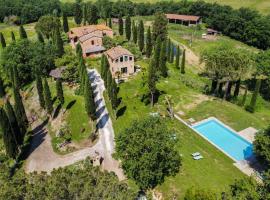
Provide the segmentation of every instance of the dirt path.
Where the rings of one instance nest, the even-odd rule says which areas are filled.
[[[46,127],[48,122],[47,120],[42,123],[41,124],[37,122],[32,125],[33,129],[33,139],[31,145],[30,153],[27,159],[25,167],[25,171],[28,173],[36,171],[39,172],[43,171],[50,172],[55,168],[67,166],[79,161],[83,160],[88,157],[94,157],[97,151],[104,159],[102,168],[106,170],[115,172],[119,179],[121,180],[125,179],[124,175],[120,167],[118,162],[112,158],[112,153],[114,153],[114,133],[111,120],[105,105],[105,102],[103,97],[104,85],[103,81],[96,82],[96,76],[99,76],[98,72],[94,70],[89,72],[92,82],[92,86],[96,95],[95,99],[97,106],[97,112],[99,116],[98,120],[99,136],[99,141],[92,147],[85,148],[81,150],[65,155],[59,155],[54,152],[51,143],[51,138]]]

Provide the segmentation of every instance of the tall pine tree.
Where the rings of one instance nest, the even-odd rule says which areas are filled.
[[[252,97],[250,103],[246,108],[246,110],[252,113],[255,111],[256,104],[258,95],[259,95],[259,93],[261,86],[261,79],[257,79],[256,82],[255,89],[252,95]]]
[[[63,22],[63,29],[66,34],[69,30],[69,27],[68,20],[67,16],[65,12],[64,11],[62,16]]]
[[[56,85],[57,97],[61,105],[65,104],[64,103],[64,95],[63,90],[62,83],[61,79],[57,79],[56,81]]]
[[[37,33],[37,38],[39,42],[44,43],[44,39],[42,34],[39,30]]]
[[[23,26],[24,25],[20,25],[19,30],[20,39],[27,39],[27,37],[28,39],[27,34]]]
[[[112,28],[112,20],[110,16],[109,21],[109,27]]]
[[[5,89],[5,85],[3,80],[1,76],[0,77],[0,98],[4,97],[6,94]]]
[[[74,20],[77,25],[80,25],[82,21],[82,16],[83,18],[82,14],[83,15],[81,7],[81,0],[76,0],[74,7]]]
[[[144,25],[142,20],[141,19],[139,24],[138,31],[138,45],[141,52],[143,51],[145,43],[144,42]]]
[[[117,109],[118,105],[118,99],[117,95],[118,91],[117,85],[114,78],[112,79],[111,88],[111,101],[112,107],[115,111]]]
[[[109,98],[111,99],[112,95],[112,89],[111,91],[112,85],[111,87],[112,81],[112,75],[110,70],[107,70],[107,76],[106,87]]]
[[[94,94],[91,86],[90,79],[89,80],[87,73],[85,76],[85,88],[84,92],[85,106],[86,111],[88,115],[91,119],[92,120],[94,121],[96,118],[96,107],[94,99]]]
[[[171,42],[169,38],[167,41],[167,61],[170,62],[171,54]]]
[[[79,59],[82,58],[83,54],[82,56],[82,50],[81,45],[79,42],[76,46],[76,52],[77,56]]]
[[[175,44],[171,43],[171,47],[170,52],[171,50],[170,54],[170,58],[168,58],[171,64],[172,63],[174,62],[174,45]]]
[[[122,29],[124,29],[123,24],[123,20],[121,15],[119,15],[118,23],[119,27],[118,26],[119,30],[119,35],[123,35],[124,30]]]
[[[50,89],[46,78],[44,78],[44,94],[46,109],[48,114],[51,115],[52,115],[53,109],[53,105]]]
[[[132,22],[132,33],[133,37],[132,35],[133,39],[133,41],[136,45],[137,44],[138,32],[137,27],[134,20]]]
[[[152,51],[152,41],[151,30],[149,26],[147,31],[146,46],[146,55],[149,59],[151,57]]]
[[[99,19],[98,15],[98,11],[97,7],[93,4],[92,6],[91,4],[90,10],[88,22],[90,24],[97,24],[98,22],[98,17]]]
[[[181,68],[181,73],[184,74],[185,74],[185,50],[184,48],[182,55]]]
[[[16,39],[15,35],[13,31],[11,31],[11,38],[14,43],[16,40]]]
[[[41,108],[45,109],[45,104],[44,93],[42,81],[41,74],[39,69],[37,69],[36,72],[36,86],[39,99],[39,103]]]
[[[156,91],[156,83],[157,79],[156,72],[156,68],[154,64],[155,62],[154,63],[154,58],[152,58],[149,64],[148,71],[148,78],[147,83],[150,95],[150,100],[152,108],[154,104],[154,100]]]
[[[166,49],[166,41],[162,42],[160,55],[159,62],[161,74],[163,77],[167,77],[168,75],[166,61],[167,60],[166,55],[167,57],[166,52],[167,54]]]
[[[15,136],[14,137],[13,131],[11,126],[7,115],[5,111],[1,106],[0,109],[0,126],[3,133],[3,140],[6,152],[7,155],[11,158],[15,159],[18,153],[18,147]]]
[[[62,57],[64,53],[64,46],[63,41],[61,37],[60,29],[58,28],[56,28],[55,33],[55,47],[56,45],[57,55],[60,57]]]
[[[160,66],[160,60],[161,44],[161,39],[159,36],[156,41],[156,44],[155,45],[153,58],[152,65],[154,65],[155,69],[161,71]]]
[[[83,17],[82,22],[83,20],[83,25],[85,26],[88,19],[87,19],[88,17],[87,6],[88,8],[87,4],[84,4],[83,7]]]
[[[22,145],[23,143],[23,135],[25,135],[21,133],[21,130],[18,123],[15,113],[11,104],[10,104],[9,100],[6,100],[5,107],[6,112],[11,126],[13,131],[14,137],[15,135],[16,142],[18,145]]]
[[[4,37],[2,33],[0,31],[0,41],[2,48],[5,48],[6,46],[6,42]]]
[[[178,70],[180,68],[179,64],[180,66],[180,52],[181,54],[180,48],[181,47],[177,46],[176,55],[176,60],[175,65]]]
[[[125,22],[125,28],[126,36],[127,40],[130,40],[131,36],[131,19],[129,15],[128,15]]]
[[[102,72],[102,77],[104,81],[105,87],[107,87],[107,73],[109,70],[109,64],[108,60],[106,56],[104,56],[104,66]]]

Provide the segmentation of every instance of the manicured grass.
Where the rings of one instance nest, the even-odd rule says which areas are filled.
[[[177,135],[180,141],[177,148],[182,157],[182,164],[181,171],[174,177],[170,177],[166,179],[165,183],[158,187],[157,189],[162,192],[165,199],[170,199],[171,195],[175,193],[182,200],[186,190],[193,186],[199,186],[219,192],[223,191],[228,188],[228,185],[233,183],[235,178],[240,178],[246,176],[233,166],[233,161],[228,157],[213,146],[190,129],[185,126],[178,121],[172,120],[168,125]],[[165,79],[161,79],[157,86],[162,93],[157,104],[156,103],[153,109],[149,105],[145,105],[140,98],[144,91],[142,84],[142,74],[143,72],[132,78],[127,82],[120,85],[120,89],[119,96],[123,99],[119,107],[120,110],[126,106],[126,110],[117,120],[113,120],[114,127],[116,135],[121,134],[122,130],[129,126],[134,120],[149,116],[149,112],[158,112],[162,115],[166,114],[164,103],[164,99],[165,95],[171,95],[174,102],[174,107],[179,108],[194,101],[194,96],[200,94],[200,89],[193,89],[185,85],[180,79],[180,74],[178,69],[175,69],[173,65],[169,65],[170,73],[170,77]],[[191,69],[188,68],[185,75],[189,79],[194,79],[195,82],[204,83],[206,80],[193,74]],[[200,161],[194,161],[190,155],[191,153],[200,151],[204,157],[204,159]],[[144,68],[147,67],[147,61],[141,61],[136,63]],[[227,112],[236,105],[231,104],[231,107],[225,108]],[[250,123],[245,121],[241,123]]]

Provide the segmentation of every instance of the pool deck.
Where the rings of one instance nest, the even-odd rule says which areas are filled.
[[[175,118],[193,130],[206,140],[225,154],[229,157],[236,163],[232,164],[245,174],[249,176],[253,176],[254,177],[256,181],[261,182],[263,181],[256,175],[260,168],[260,167],[255,157],[252,157],[248,159],[244,160],[238,161],[233,158],[228,154],[205,137],[204,137],[196,131],[196,130],[192,127],[200,124],[210,120],[216,120],[227,128],[235,133],[244,139],[251,143],[253,143],[255,139],[255,136],[258,131],[255,129],[251,127],[248,128],[238,132],[234,130],[230,127],[223,123],[221,121],[214,117],[210,117],[206,119],[191,124],[182,119],[179,115],[175,115]]]

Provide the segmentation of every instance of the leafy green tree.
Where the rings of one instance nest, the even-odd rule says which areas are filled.
[[[15,35],[13,31],[11,31],[11,38],[14,43],[16,40],[16,39]]]
[[[182,55],[181,68],[181,73],[184,74],[185,74],[185,50],[184,48]]]
[[[62,16],[63,24],[63,29],[66,34],[69,30],[69,27],[68,20],[67,16],[65,12],[64,11]]]
[[[98,10],[96,6],[95,5],[91,5],[90,8],[90,10],[88,22],[90,24],[97,24],[98,22],[98,17],[99,19],[98,14]]]
[[[59,29],[58,27],[55,31],[55,43],[57,54],[59,57],[62,57],[64,53],[64,46],[63,41],[61,37],[61,34]]]
[[[251,104],[247,106],[246,109],[248,111],[252,113],[255,111],[256,104],[257,98],[259,94],[259,91],[261,87],[261,79],[257,79],[256,82],[255,89],[252,96],[250,103]]]
[[[151,28],[149,26],[147,31],[146,46],[146,55],[149,59],[151,57],[152,51],[152,47],[153,49],[152,44]],[[167,48],[166,51],[167,53]]]
[[[137,26],[136,25],[134,19],[132,22],[132,33],[133,41],[136,45],[137,44],[138,34]]]
[[[108,22],[110,28],[112,28],[112,20],[110,16],[109,20],[109,24]]]
[[[166,63],[167,57],[166,58],[167,54],[166,49],[167,49],[166,45],[166,41],[162,42],[160,55],[159,62],[159,66],[161,73],[161,74],[163,77],[167,77],[168,75]]]
[[[257,157],[261,162],[262,163],[267,166],[270,167],[270,125],[267,129],[263,130],[256,134],[254,145],[254,152],[255,152]]]
[[[144,25],[142,20],[140,20],[138,28],[138,45],[141,52],[143,51],[145,43],[144,40]]]
[[[123,35],[124,29],[123,24],[123,20],[121,14],[118,19],[118,26],[119,30],[117,31],[119,31],[119,35]]]
[[[126,37],[128,41],[130,40],[131,36],[131,19],[129,15],[126,17],[125,23],[125,27]]]
[[[4,82],[1,76],[0,77],[0,98],[4,97],[6,95],[5,86]]]
[[[74,7],[74,20],[77,25],[80,25],[81,24],[83,15],[81,7],[81,0],[76,0]]]
[[[62,106],[64,103],[64,93],[63,92],[62,81],[59,79],[56,80],[56,85],[57,97],[59,101],[61,104]]]
[[[44,43],[44,39],[42,33],[38,31],[37,34],[37,38],[39,42]]]
[[[153,26],[153,38],[154,42],[156,40],[158,36],[160,36],[162,41],[166,40],[167,38],[167,19],[164,13],[159,12],[158,11],[155,15]]]
[[[7,155],[11,158],[15,159],[18,153],[18,147],[16,142],[16,138],[15,137],[11,126],[7,115],[5,111],[1,106],[0,109],[0,126],[3,133],[3,140],[6,152]]]
[[[9,120],[10,126],[11,124],[12,132],[16,140],[16,144],[18,145],[22,145],[23,143],[23,133],[22,135],[21,130],[20,128],[14,111],[13,108],[8,99],[7,98],[5,105],[5,110]]]
[[[46,108],[48,114],[51,115],[52,115],[53,109],[53,105],[50,89],[46,78],[44,78],[44,96]]]
[[[148,118],[133,122],[131,126],[127,128],[120,134],[116,138],[116,155],[122,160],[122,167],[127,177],[133,179],[142,190],[152,189],[159,184],[163,183],[166,176],[175,175],[179,170],[181,163],[180,155],[175,148],[177,141],[174,137],[173,132],[168,129],[164,120],[158,117],[150,117]]]
[[[27,39],[27,37],[28,39],[27,34],[23,26],[24,25],[20,25],[19,30],[20,39]]]
[[[35,26],[35,30],[38,32],[41,32],[47,39],[52,38],[53,38],[54,35],[56,30],[61,28],[61,23],[58,17],[53,16],[49,15],[51,16],[43,16],[40,18],[39,19]]]
[[[5,48],[6,46],[6,42],[4,37],[2,33],[0,31],[0,40],[2,48]]]
[[[179,46],[177,46],[176,55],[176,60],[175,65],[178,70],[180,68],[179,64],[180,66],[180,53],[181,51]]]
[[[86,79],[85,84],[86,82],[85,86],[84,95],[85,101],[85,105],[86,111],[88,115],[91,119],[93,122],[96,118],[96,107],[94,99],[94,95],[93,90],[91,86],[90,79],[89,80],[87,73],[85,76],[85,81]]]
[[[46,107],[45,108],[45,103],[44,94],[42,81],[41,74],[39,69],[37,69],[36,72],[36,86],[39,99],[39,104],[41,108],[45,109]]]

